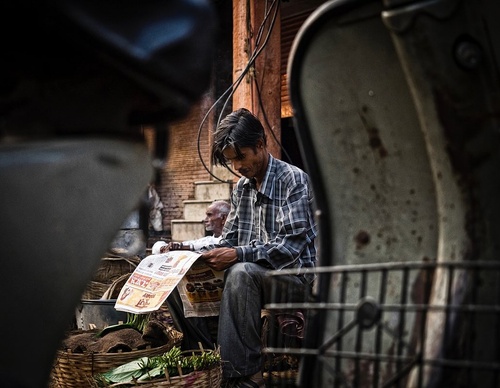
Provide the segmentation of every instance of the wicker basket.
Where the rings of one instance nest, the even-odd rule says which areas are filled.
[[[222,383],[222,364],[220,362],[208,369],[194,371],[186,375],[180,375],[172,377],[165,376],[165,378],[142,382],[135,382],[133,386],[144,388],[163,387],[168,387],[175,388],[179,387],[202,388],[220,388]],[[116,383],[109,386],[110,387],[130,387],[131,383]],[[191,350],[187,351],[184,351],[183,354],[190,354],[202,352],[206,350]]]
[[[124,275],[130,275],[136,268],[140,261],[140,257],[132,257],[128,258],[120,257],[103,257],[99,267],[91,280],[88,284],[81,297],[81,299],[100,299],[110,286],[119,279],[122,284],[118,284],[121,286],[125,283],[128,276],[124,277]],[[121,287],[115,287],[112,294],[107,298],[112,299],[117,297]]]
[[[98,282],[91,280],[87,285],[81,297],[81,299],[88,300],[96,299],[100,299],[104,293],[108,290],[110,284]]]
[[[95,273],[92,280],[103,283],[111,283],[115,279],[120,276],[126,273],[130,273],[134,271],[141,260],[138,256],[130,257],[115,257],[110,256],[106,257],[102,257],[99,267]]]
[[[51,383],[51,387],[64,388],[80,388],[93,386],[94,382],[93,375],[105,372],[111,369],[134,360],[141,357],[147,357],[159,355],[168,351],[175,346],[179,346],[182,339],[182,333],[173,329],[168,333],[171,337],[170,341],[166,344],[160,347],[138,350],[129,352],[113,353],[93,353],[79,354],[61,350],[57,352],[57,356],[52,370]]]
[[[222,381],[222,368],[220,364],[206,370],[194,371],[186,375],[178,376],[152,381],[145,383],[138,383],[135,385],[143,388],[162,387],[174,387],[209,388],[220,388]]]

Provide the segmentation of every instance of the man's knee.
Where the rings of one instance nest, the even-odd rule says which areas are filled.
[[[264,275],[266,270],[257,264],[253,263],[244,262],[240,262],[235,264],[226,270],[225,279],[225,287],[227,286],[231,287],[232,286],[239,288],[243,285],[256,282],[256,280],[261,279]]]

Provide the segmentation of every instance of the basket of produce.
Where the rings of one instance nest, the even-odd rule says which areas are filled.
[[[161,355],[139,358],[96,376],[93,387],[140,387],[144,388],[161,387],[179,387],[206,388],[220,388],[222,380],[222,370],[220,354],[218,349],[214,350],[199,349],[181,352],[180,347],[175,347]]]
[[[93,385],[94,376],[141,357],[150,357],[163,354],[182,342],[182,333],[156,320],[149,319],[149,315],[128,314],[128,319],[126,323],[109,326],[102,330],[76,330],[68,333],[57,353],[51,376],[52,386],[60,388],[66,388],[89,387]]]

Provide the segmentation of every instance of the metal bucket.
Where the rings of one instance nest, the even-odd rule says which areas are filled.
[[[114,307],[116,299],[108,299],[104,300],[98,299],[82,299],[75,312],[77,328],[85,330],[94,329],[103,329],[108,326],[124,322],[127,320],[127,313],[125,312],[117,311]]]

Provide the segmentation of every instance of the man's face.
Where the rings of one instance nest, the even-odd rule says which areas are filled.
[[[219,236],[222,232],[223,227],[225,222],[225,217],[220,215],[218,211],[214,205],[210,205],[206,211],[206,216],[204,220],[205,226],[206,231],[210,231],[214,233],[215,236]]]
[[[267,166],[267,153],[266,148],[259,144],[254,152],[254,149],[250,147],[244,147],[240,149],[242,156],[239,158],[234,148],[229,147],[223,151],[224,158],[231,163],[232,169],[236,171],[241,175],[247,178],[255,178],[259,182],[261,181],[265,174]]]

